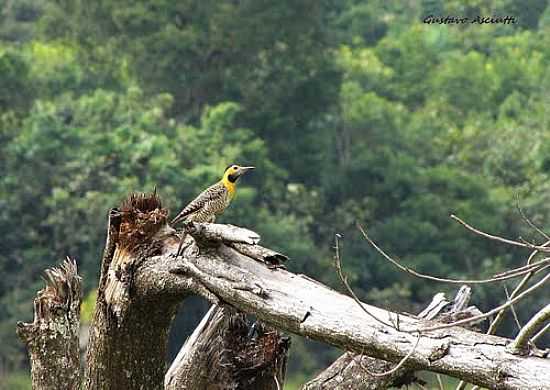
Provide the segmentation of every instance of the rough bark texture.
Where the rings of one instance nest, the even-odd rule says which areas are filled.
[[[303,386],[301,390],[351,390],[355,389],[368,390],[377,390],[386,389],[392,386],[399,386],[416,381],[412,370],[405,368],[401,368],[390,374],[382,377],[372,376],[364,370],[366,368],[371,372],[383,372],[391,370],[395,364],[378,359],[368,357],[364,355],[360,355],[350,352],[346,352],[341,356],[330,366],[322,372],[315,378]]]
[[[215,302],[217,298],[206,290],[200,281],[184,276],[171,273],[177,263],[187,261],[180,257],[176,259],[175,254],[179,239],[174,229],[167,225],[167,212],[156,195],[149,196],[143,195],[133,195],[118,209],[112,209],[109,216],[108,235],[101,267],[101,273],[95,312],[91,327],[87,356],[86,389],[163,389],[168,331],[178,305],[187,295],[197,293]],[[221,241],[254,245],[260,237],[252,231],[231,226],[212,224],[207,228],[199,224],[186,224],[186,232],[200,233],[200,240],[207,246],[218,247]],[[199,249],[191,235],[184,235],[183,252],[186,258],[195,258]]]
[[[352,299],[304,276],[296,275],[283,270],[272,270],[233,249],[221,244],[214,246],[202,244],[199,238],[200,247],[195,258],[183,258],[173,265],[178,272],[199,282],[209,294],[245,312],[253,313],[260,319],[278,328],[324,342],[346,350],[393,362],[399,361],[414,347],[417,337],[409,332],[427,324],[407,315],[400,315],[400,331],[383,325],[367,316]],[[510,343],[509,339],[486,335],[459,328],[448,328],[423,334],[414,354],[408,360],[407,367],[411,369],[424,369],[449,375],[492,389],[539,389],[550,384],[550,360],[533,357],[518,357],[506,351],[506,345]],[[396,314],[365,304],[366,309],[382,320],[395,319]]]
[[[284,383],[289,338],[272,328],[258,323],[251,326],[245,315],[229,308],[214,305],[205,316],[190,338],[186,341],[165,377],[165,390],[200,390],[205,389],[216,390],[278,390],[278,384]]]
[[[17,333],[26,345],[30,356],[31,366],[32,386],[34,390],[48,390],[61,389],[76,390],[80,388],[79,360],[79,333],[81,290],[81,280],[77,273],[77,267],[75,262],[67,258],[61,266],[47,270],[45,276],[46,287],[39,291],[34,301],[34,321],[30,323],[18,322],[17,327]]]
[[[184,286],[176,291],[162,288],[167,281],[158,280],[151,275],[144,275],[149,267],[148,260],[161,253],[167,239],[176,242],[166,224],[166,213],[157,197],[133,196],[122,205],[121,210],[114,209],[110,211],[107,241],[102,261],[100,281],[94,317],[91,326],[87,354],[86,389],[163,389],[168,331],[178,304],[185,295],[188,286]]]
[[[395,364],[363,355],[346,352],[315,378],[303,386],[302,390],[346,390],[359,388],[363,390],[381,390],[392,386],[399,387],[413,383],[423,383],[415,377],[414,371],[404,366],[393,371]],[[468,306],[471,295],[471,289],[467,286],[462,286],[457,293],[453,302],[447,300],[444,293],[437,293],[429,304],[422,312],[418,314],[418,318],[425,319],[435,319],[446,323],[481,314],[475,306]],[[388,371],[389,375],[380,375]]]

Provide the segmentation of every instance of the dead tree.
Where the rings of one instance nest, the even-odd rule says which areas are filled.
[[[96,310],[90,332],[84,389],[120,388],[129,389],[160,389],[164,387],[165,359],[168,330],[178,304],[191,294],[201,295],[220,307],[229,306],[244,313],[254,314],[259,320],[278,329],[311,338],[352,352],[398,364],[411,370],[427,370],[453,376],[491,389],[539,389],[550,384],[550,359],[512,354],[508,347],[513,340],[480,333],[435,321],[427,321],[364,304],[305,276],[266,266],[266,262],[275,263],[280,255],[258,245],[259,236],[249,230],[227,225],[190,223],[186,225],[183,255],[175,257],[180,240],[166,221],[167,213],[156,196],[131,196],[121,207],[110,211],[107,242],[102,260]],[[548,275],[507,303],[511,305],[550,279]],[[549,263],[540,263],[534,270],[540,271]]]
[[[81,293],[81,280],[77,273],[77,267],[74,261],[68,258],[58,267],[45,271],[45,288],[39,291],[34,301],[34,321],[30,323],[18,322],[17,327],[17,333],[26,345],[30,355],[33,388],[43,390],[54,390],[59,389],[78,390],[80,386],[80,365],[78,337],[79,333]]]
[[[234,310],[227,306],[223,307],[214,304],[182,348],[165,376],[165,390],[203,389],[246,390],[277,390],[281,388],[285,378],[287,352],[291,340],[275,329],[259,322],[250,325],[245,314]]]

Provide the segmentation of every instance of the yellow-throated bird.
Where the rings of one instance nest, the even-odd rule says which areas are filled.
[[[255,168],[251,166],[241,166],[233,164],[227,167],[221,180],[209,187],[200,194],[192,201],[172,220],[171,225],[173,225],[184,220],[195,222],[207,222],[214,223],[216,215],[222,214],[229,205],[236,192],[236,184],[239,178],[249,171]]]

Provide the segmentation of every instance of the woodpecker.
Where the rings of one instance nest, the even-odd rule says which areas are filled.
[[[255,168],[251,166],[242,166],[231,164],[225,170],[222,179],[209,187],[200,194],[192,201],[170,222],[172,226],[184,220],[195,222],[205,222],[214,223],[216,215],[222,214],[229,205],[236,192],[236,184],[239,178],[249,171]]]

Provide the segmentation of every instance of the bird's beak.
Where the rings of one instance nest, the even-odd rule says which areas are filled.
[[[253,166],[246,166],[244,167],[240,167],[238,173],[238,175],[239,177],[252,170],[256,168]]]

